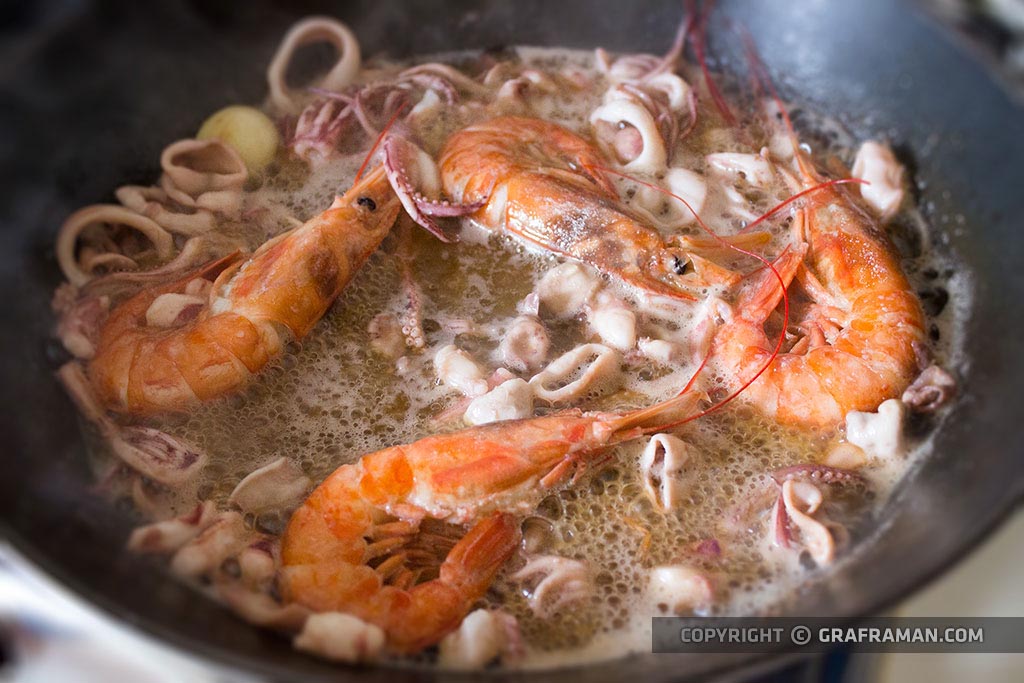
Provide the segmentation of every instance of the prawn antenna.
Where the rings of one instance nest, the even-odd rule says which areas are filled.
[[[737,234],[742,234],[750,231],[755,227],[774,216],[788,206],[805,197],[831,187],[848,184],[856,184],[869,185],[870,182],[861,178],[843,178],[826,181],[801,191],[793,195],[779,203],[746,226],[739,230]]]
[[[755,92],[759,95],[764,91],[772,99],[785,124],[786,131],[793,149],[794,156],[800,171],[807,178],[819,178],[800,152],[797,135],[787,108],[778,93],[764,63],[761,59],[752,36],[745,26],[738,25],[734,27],[740,37],[751,74]]]
[[[737,121],[711,74],[706,62],[706,40],[708,19],[714,7],[714,1],[710,0],[704,4],[703,8],[699,7],[696,0],[686,0],[687,12],[693,23],[694,32],[693,45],[695,55],[706,87],[714,104],[727,124],[731,127],[737,126]]]
[[[409,106],[409,102],[407,100],[401,103],[379,134],[364,159],[354,179],[353,184],[357,183],[361,178],[379,146],[399,117]]]
[[[758,52],[752,36],[743,24],[730,24],[740,37],[750,70],[752,85],[758,99],[765,93],[771,98],[784,122],[785,126],[799,171],[806,178],[819,180],[820,177],[804,155],[800,153],[798,138],[788,110],[777,91],[765,65]],[[790,197],[742,229],[740,233],[748,231],[763,221],[772,216],[790,203],[811,194],[827,188],[853,183],[869,185],[869,181],[852,177],[821,182]]]

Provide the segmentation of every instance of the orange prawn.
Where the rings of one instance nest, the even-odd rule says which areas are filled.
[[[483,204],[471,217],[489,230],[504,230],[552,252],[574,258],[650,293],[690,301],[700,289],[713,284],[732,284],[739,279],[732,271],[721,267],[664,238],[657,230],[643,224],[623,207],[616,192],[603,173],[603,161],[598,151],[586,140],[558,124],[534,118],[503,116],[455,132],[445,145],[440,160],[441,179],[447,193],[462,204]],[[740,238],[752,242],[760,238],[753,234]]]
[[[143,290],[114,309],[100,331],[95,355],[88,365],[88,375],[99,399],[113,411],[140,414],[186,409],[194,403],[219,397],[238,389],[281,352],[288,335],[299,339],[308,333],[388,233],[401,208],[382,167],[369,174],[323,212],[301,226],[268,243],[243,262],[236,255],[204,267],[166,285]],[[169,297],[192,296],[193,305],[163,324],[148,324],[147,314],[155,302]],[[207,302],[193,294],[210,289],[208,278],[217,275]]]
[[[773,275],[763,272],[753,276],[738,297],[733,318],[721,326],[713,340],[711,357],[733,387],[756,368],[768,366],[745,390],[742,399],[780,422],[810,427],[829,428],[840,424],[850,410],[873,411],[886,399],[900,396],[918,373],[920,353],[925,344],[925,315],[920,301],[904,273],[897,253],[882,227],[852,197],[843,181],[824,181],[798,143],[790,117],[758,56],[751,37],[745,31],[741,32],[757,93],[768,92],[781,114],[791,143],[799,179],[787,178],[798,192],[781,206],[800,200],[793,226],[793,244],[777,259]],[[782,332],[792,343],[784,353],[771,343],[765,329],[783,296],[788,307]],[[787,288],[795,279],[807,296],[790,322]],[[755,224],[775,213],[781,205],[758,220]]]
[[[666,427],[653,424],[667,415],[685,416],[672,422],[678,424],[691,417],[702,395],[687,388],[680,395],[652,407],[622,414],[569,411],[555,415],[497,423],[430,437],[363,456],[358,462],[341,466],[322,483],[293,515],[283,537],[281,586],[284,597],[319,612],[340,610],[382,628],[390,650],[412,654],[437,642],[459,624],[518,545],[520,533],[514,514],[532,512],[546,493],[603,456],[608,447]],[[453,524],[474,523],[458,542],[439,543],[437,532],[428,528],[430,519]],[[439,547],[448,554],[436,565]]]
[[[925,319],[921,303],[902,270],[897,254],[882,229],[835,184],[823,187],[799,209],[793,230],[796,244],[774,263],[788,285],[795,279],[809,299],[799,307],[790,330],[792,346],[777,355],[764,373],[744,391],[743,400],[783,423],[826,428],[840,424],[849,410],[874,410],[886,399],[899,396],[918,373],[918,354],[925,341]],[[737,300],[734,317],[719,328],[712,343],[712,358],[732,384],[764,364],[774,348],[765,329],[783,294],[776,280],[763,273],[754,276]],[[809,172],[804,182],[817,180]]]

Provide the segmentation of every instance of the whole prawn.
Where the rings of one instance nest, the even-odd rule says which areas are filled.
[[[450,136],[439,159],[442,181],[448,195],[465,204],[482,203],[482,207],[471,216],[487,229],[507,231],[549,251],[577,259],[648,292],[677,299],[694,300],[699,289],[715,284],[732,284],[740,278],[732,272],[667,241],[657,230],[645,225],[625,209],[602,170],[606,162],[589,142],[556,123],[533,118],[503,116],[466,128]],[[757,240],[756,233],[746,237]]]
[[[883,400],[899,396],[918,373],[918,351],[925,339],[925,318],[919,299],[911,287],[888,240],[879,227],[840,190],[829,187],[812,198],[794,223],[797,241],[775,264],[788,285],[795,278],[810,299],[790,328],[799,337],[787,352],[779,353],[767,370],[748,387],[741,398],[781,422],[814,427],[838,426],[850,410],[874,410]],[[739,296],[732,321],[724,323],[714,336],[712,357],[732,384],[737,383],[763,364],[774,348],[764,328],[783,295],[777,280],[760,273]]]
[[[185,409],[196,402],[215,398],[236,390],[281,352],[288,334],[299,339],[308,333],[384,238],[399,214],[400,204],[381,166],[334,201],[330,208],[290,232],[264,245],[245,262],[234,256],[209,265],[168,284],[143,290],[114,309],[101,329],[96,350],[87,372],[98,397],[114,411],[141,414]],[[207,302],[193,317],[181,316],[168,327],[147,325],[147,311],[160,296],[185,292],[192,282],[219,274]]]
[[[925,344],[925,317],[921,303],[903,271],[898,255],[882,227],[853,197],[842,181],[824,181],[799,143],[787,111],[771,83],[748,34],[742,34],[757,90],[769,93],[782,116],[792,149],[797,178],[782,170],[801,201],[792,226],[793,243],[777,260],[774,274],[762,272],[752,277],[738,299],[733,317],[715,333],[711,354],[729,384],[736,385],[770,359],[770,364],[745,390],[741,399],[782,423],[829,429],[841,423],[850,410],[873,411],[885,400],[900,396],[919,372],[919,359]],[[779,353],[765,331],[766,326],[793,279],[800,285],[808,300],[797,308],[797,315],[783,333],[796,338],[787,352]]]
[[[343,465],[330,475],[292,516],[283,538],[281,586],[284,597],[318,611],[345,611],[383,629],[390,650],[411,654],[439,641],[447,633],[456,628],[518,545],[520,533],[514,514],[533,511],[545,493],[602,456],[609,446],[665,427],[654,425],[668,416],[690,418],[702,395],[689,390],[653,407],[623,414],[570,411],[550,416],[496,423],[428,438],[365,455],[356,463]],[[428,519],[454,524],[474,523],[467,533],[453,545],[428,528]]]

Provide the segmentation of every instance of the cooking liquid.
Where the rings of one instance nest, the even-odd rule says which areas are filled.
[[[358,274],[314,330],[237,396],[198,407],[189,416],[155,420],[152,424],[196,445],[211,457],[195,488],[179,493],[178,509],[191,508],[197,499],[211,499],[223,506],[236,483],[256,468],[283,455],[297,463],[313,481],[321,481],[336,468],[380,448],[463,427],[460,420],[441,423],[436,418],[461,397],[436,380],[431,359],[438,348],[453,342],[493,369],[500,366],[495,347],[521,301],[558,258],[527,248],[517,240],[466,225],[459,244],[444,244],[415,227],[412,240],[412,269],[421,295],[427,348],[408,354],[411,362],[404,374],[369,348],[367,326],[377,313],[401,311],[405,305],[393,235]],[[709,614],[742,614],[771,608],[816,571],[807,556],[771,546],[767,518],[777,489],[766,473],[786,466],[820,461],[836,434],[803,431],[774,424],[736,401],[725,409],[684,426],[677,433],[695,448],[687,503],[665,515],[656,512],[644,493],[637,466],[646,438],[616,447],[609,464],[576,484],[550,494],[524,525],[532,552],[576,558],[589,565],[596,590],[589,599],[544,620],[531,614],[524,587],[507,578],[524,563],[520,555],[508,564],[483,602],[516,615],[529,649],[524,666],[545,666],[615,657],[650,647],[650,616],[664,613],[645,599],[648,571],[659,564],[684,563],[709,573],[717,594]],[[932,319],[935,360],[948,369],[960,367],[960,336],[969,303],[969,282],[930,247],[928,226],[918,213],[905,213],[895,223],[922,245],[904,264],[918,290],[946,288],[950,304]],[[281,157],[261,181],[260,199],[285,205],[301,221],[329,206],[334,194],[350,186],[363,151],[334,160],[310,175],[305,165]],[[870,485],[850,492],[834,486],[826,495],[826,516],[847,526],[851,536],[838,561],[873,530],[872,521],[897,481],[930,447],[925,438],[908,457],[889,464],[873,461],[862,471]],[[595,81],[592,88],[533,99],[536,113],[587,134],[587,119],[609,84],[594,70],[592,52],[521,48],[517,55],[533,67],[549,71],[576,69]],[[579,403],[583,409],[615,410],[647,405],[674,395],[688,382],[696,366],[686,359],[668,367],[643,360],[624,362],[625,383],[620,391]],[[604,276],[605,287],[637,307],[641,336],[663,336],[685,344],[700,316],[699,304],[678,303],[654,309],[627,288]],[[701,107],[698,127],[675,149],[672,164],[706,173],[704,154],[726,151],[754,152],[718,121],[710,106]],[[855,144],[837,123],[803,113],[803,126],[820,135],[803,140],[850,163]],[[719,234],[734,234],[744,223],[730,212],[719,181],[709,175],[708,196],[700,216]],[[589,339],[586,323],[579,319],[561,322],[542,316],[552,336],[551,358]],[[470,121],[448,114],[422,121],[417,128],[429,153],[436,155],[448,134]],[[742,190],[757,215],[789,196],[784,187]],[[489,330],[483,336],[450,333],[449,321],[468,319]],[[250,521],[262,530],[279,534],[288,520],[271,516]],[[719,541],[721,557],[705,557],[694,548],[707,538]],[[777,254],[787,237],[784,223],[775,220],[776,241],[763,252]],[[759,266],[750,259],[736,261],[747,272]],[[636,187],[622,181],[625,196]],[[683,232],[700,233],[692,223]]]

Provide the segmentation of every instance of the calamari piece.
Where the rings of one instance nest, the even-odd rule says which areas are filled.
[[[609,347],[599,344],[591,343],[579,346],[567,352],[553,361],[543,370],[531,378],[529,382],[537,398],[553,405],[563,405],[572,403],[588,396],[594,396],[617,388],[621,380],[621,355]]]
[[[143,554],[167,554],[178,550],[208,527],[217,517],[216,505],[211,501],[203,501],[192,510],[184,515],[171,519],[157,522],[136,528],[129,537],[127,548],[133,552]]]
[[[464,416],[466,423],[472,425],[480,425],[499,421],[526,418],[533,415],[533,389],[524,379],[514,378],[500,384],[488,392],[472,400],[466,410]]]
[[[697,116],[695,95],[690,85],[676,74],[663,71],[659,73],[652,72],[641,79],[619,79],[605,93],[602,105],[592,112],[590,119],[599,144],[607,154],[618,160],[626,170],[654,175],[663,172],[679,138],[688,134],[695,124]],[[680,125],[684,111],[687,118],[685,129]]]
[[[546,329],[541,321],[534,315],[521,315],[514,319],[500,341],[498,352],[505,366],[518,372],[524,372],[533,371],[541,367],[546,359],[550,346],[550,340]]]
[[[457,629],[445,637],[439,644],[439,663],[447,668],[466,670],[480,669],[499,658],[503,661],[514,659],[514,655],[521,646],[521,639],[517,620],[511,615],[499,610],[478,609],[468,614]]]
[[[689,108],[693,90],[687,82],[675,73],[663,72],[651,76],[645,79],[643,85],[647,89],[662,93],[667,100],[668,106],[673,110],[678,112]]]
[[[308,609],[295,603],[280,604],[265,592],[256,590],[238,581],[220,581],[215,584],[218,596],[237,614],[250,623],[263,627],[285,632],[294,632],[300,630],[311,613]]]
[[[589,568],[584,562],[554,555],[542,555],[530,559],[524,567],[512,575],[512,580],[532,582],[533,586],[527,599],[533,612],[543,618],[549,618],[566,606],[589,598],[593,593],[593,586]]]
[[[627,351],[635,347],[637,342],[637,321],[636,314],[623,302],[607,292],[599,292],[591,303],[585,307],[587,320],[591,329],[600,339],[606,345],[620,351]]]
[[[130,467],[143,475],[163,484],[172,486],[181,484],[193,478],[205,465],[207,458],[206,454],[192,446],[162,431],[153,428],[140,426],[122,427],[108,434],[108,438],[113,452]]]
[[[288,139],[287,145],[296,156],[315,168],[332,158],[343,135],[350,127],[354,126],[355,116],[352,103],[330,98],[312,102],[303,109],[296,120],[294,129]]]
[[[495,97],[495,102],[501,102],[504,110],[508,111],[514,109],[521,111],[530,109],[532,98],[553,94],[559,92],[560,86],[552,76],[536,69],[522,69],[505,80],[498,88]]]
[[[145,313],[146,324],[153,327],[169,328],[183,324],[194,318],[207,302],[207,297],[193,295],[185,293],[168,292],[155,298]]]
[[[846,417],[846,439],[851,443],[861,448],[870,455],[880,458],[890,458],[902,455],[909,449],[904,434],[904,420],[906,412],[906,405],[898,399],[890,399],[883,402],[875,413],[856,411],[849,412]]]
[[[568,318],[578,314],[600,286],[599,277],[590,269],[580,264],[568,262],[557,266],[546,272],[537,285],[536,292],[541,310],[550,315],[560,318]]]
[[[268,68],[267,77],[272,105],[287,113],[296,113],[301,107],[301,96],[286,83],[287,72],[295,53],[300,47],[317,43],[328,43],[338,51],[338,60],[325,75],[316,81],[315,85],[321,89],[337,91],[352,83],[358,74],[361,66],[361,55],[357,37],[343,24],[327,17],[311,17],[294,24],[284,38]]]
[[[441,98],[434,89],[427,89],[422,97],[411,110],[408,118],[413,121],[422,121],[426,122],[434,119],[442,108],[443,103]]]
[[[182,139],[166,147],[161,156],[162,175],[158,186],[151,187],[130,185],[120,187],[115,194],[124,206],[149,218],[171,233],[193,237],[213,232],[224,220],[240,220],[244,201],[244,186],[250,174],[245,161],[236,149],[214,136],[201,139]],[[271,131],[275,137],[276,132],[271,123]]]
[[[171,199],[184,206],[207,211],[230,218],[238,218],[241,212],[243,187],[248,177],[248,170],[245,163],[235,150],[218,140],[203,140],[185,139],[172,144],[165,148],[161,156],[161,166],[164,172],[160,182],[161,187]]]
[[[237,559],[241,580],[251,586],[267,587],[276,575],[279,564],[280,555],[277,540],[261,534],[253,534],[253,540],[237,554]]]
[[[281,457],[253,471],[239,482],[229,497],[229,503],[238,507],[244,512],[258,515],[266,512],[290,510],[299,504],[311,486],[311,480],[289,458]]]
[[[426,229],[443,242],[454,242],[435,221],[435,217],[456,217],[468,215],[477,211],[483,206],[483,201],[464,204],[456,203],[440,198],[441,182],[438,168],[432,157],[408,139],[397,136],[389,136],[383,143],[384,167],[391,185],[409,216],[418,224]]]
[[[677,361],[682,355],[683,351],[680,345],[664,340],[647,337],[641,337],[637,343],[637,347],[643,356],[663,365],[668,365]]]
[[[485,371],[469,354],[453,345],[448,345],[438,350],[434,358],[434,366],[437,377],[445,384],[470,397],[481,396],[488,391],[487,375]]]
[[[110,299],[106,296],[78,296],[78,290],[68,282],[59,287],[54,297],[53,308],[59,316],[56,333],[66,350],[78,359],[88,359],[94,355],[100,328],[110,309]]]
[[[604,48],[596,48],[594,60],[597,67],[611,82],[634,81],[642,80],[655,72],[663,58],[654,55],[641,53],[617,56],[613,58]]]
[[[867,464],[867,456],[863,449],[856,445],[848,442],[840,442],[830,448],[822,461],[823,465],[830,467],[840,468],[848,470],[855,470]]]
[[[87,259],[88,254],[97,252],[78,248],[83,238],[98,239],[97,231],[127,228],[140,234],[149,242],[156,257],[162,260],[170,259],[174,252],[173,236],[153,220],[121,206],[105,204],[86,207],[75,212],[65,220],[58,234],[56,245],[56,252],[58,263],[64,275],[71,284],[80,287],[96,276],[100,269],[120,270],[137,268],[138,264],[134,256],[120,253],[116,244],[109,242],[110,246],[104,253],[112,254],[119,259],[113,262],[95,258]]]
[[[666,173],[663,182],[667,188],[675,197],[668,197],[668,202],[670,209],[668,219],[663,219],[662,223],[668,223],[672,228],[691,223],[703,209],[707,191],[706,178],[694,171],[684,168],[670,168]],[[685,200],[685,204],[681,202],[675,196]]]
[[[191,236],[205,234],[217,228],[218,220],[212,211],[184,206],[173,200],[163,188],[157,186],[151,187],[147,186],[125,185],[115,190],[115,196],[122,205],[149,218],[171,233]]]
[[[774,166],[764,154],[751,154],[727,152],[710,154],[706,156],[707,163],[711,169],[727,176],[744,178],[748,183],[756,187],[764,187],[770,184],[774,178]]]
[[[390,313],[381,313],[374,317],[370,322],[367,329],[370,339],[371,349],[390,360],[396,360],[405,354],[407,346],[402,326],[395,315]]]
[[[405,70],[399,76],[400,80],[408,80],[427,84],[445,96],[446,101],[453,104],[457,99],[461,91],[475,97],[486,97],[490,94],[487,88],[482,84],[450,65],[438,62],[420,64]]]
[[[889,219],[898,211],[905,194],[905,170],[887,145],[873,141],[867,141],[862,144],[857,153],[851,172],[853,176],[864,180],[868,183],[860,185],[860,192],[863,198],[883,221]]]
[[[641,475],[645,491],[657,510],[662,513],[672,512],[682,501],[686,492],[686,481],[687,467],[692,458],[692,449],[687,443],[675,436],[663,433],[653,435],[642,453],[640,464]]]
[[[648,581],[647,596],[650,604],[670,614],[681,615],[703,612],[709,608],[714,600],[714,588],[712,582],[705,573],[692,567],[684,565],[667,565],[651,568]]]
[[[659,183],[667,193],[645,185],[636,186],[632,200],[628,202],[630,207],[654,224],[666,229],[675,229],[692,223],[703,209],[707,193],[707,184],[704,176],[692,170],[674,167],[667,170]]]
[[[904,392],[901,399],[912,411],[925,413],[933,412],[950,401],[956,392],[957,383],[953,376],[941,367],[933,364],[924,370]]]
[[[301,631],[292,642],[297,649],[328,659],[340,662],[351,663],[374,661],[385,645],[385,633],[381,628],[348,614],[331,612],[309,615]]]
[[[617,160],[625,171],[631,173],[656,174],[666,168],[668,158],[665,141],[653,116],[644,105],[634,100],[612,96],[606,98],[606,102],[592,112],[589,120],[597,133],[596,139],[605,154]]]
[[[204,234],[190,237],[186,240],[180,251],[170,260],[157,267],[141,271],[120,271],[106,274],[90,281],[81,290],[82,297],[102,297],[119,298],[137,292],[139,287],[158,286],[168,281],[182,276],[204,264],[232,253],[241,253],[245,247],[244,241],[239,237],[226,235],[215,232],[209,232]],[[197,279],[213,286],[210,282],[200,277],[191,279],[188,284],[193,284]],[[196,290],[189,290],[184,293],[197,294]],[[204,298],[208,298],[209,290],[203,292]]]
[[[175,574],[187,578],[194,578],[210,574],[218,570],[225,561],[238,555],[252,541],[253,533],[245,527],[242,517],[238,512],[224,512],[195,538],[177,551],[171,561],[171,569]]]
[[[788,480],[783,483],[775,518],[782,517],[798,530],[800,542],[818,566],[823,567],[832,563],[835,559],[836,543],[828,526],[814,517],[822,505],[824,497],[819,488],[807,482],[794,480]],[[785,520],[778,525],[787,524]]]

